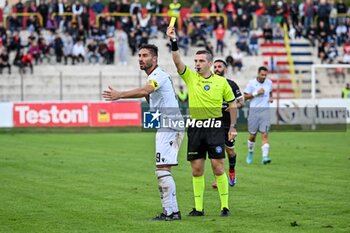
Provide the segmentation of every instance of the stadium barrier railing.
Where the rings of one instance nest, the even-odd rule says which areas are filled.
[[[129,13],[111,13],[107,12],[107,13],[98,14],[96,17],[96,26],[99,27],[100,25],[100,21],[101,17],[113,16],[130,17],[133,15]],[[152,16],[167,17],[165,18],[172,17],[172,15],[167,13],[158,13],[156,14],[151,14]],[[180,16],[177,16],[178,25],[178,29],[181,30],[182,28],[182,21]]]

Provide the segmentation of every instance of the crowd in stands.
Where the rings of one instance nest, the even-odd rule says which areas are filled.
[[[0,25],[0,72],[7,68],[10,74],[12,65],[19,67],[20,71],[25,72],[28,66],[33,73],[33,65],[38,65],[44,61],[68,64],[69,60],[73,65],[79,63],[93,63],[114,64],[116,60],[122,65],[126,65],[128,55],[135,55],[139,46],[143,44],[147,44],[150,39],[165,35],[169,19],[156,14],[167,12],[172,16],[180,16],[180,12],[184,10],[178,0],[174,0],[166,7],[161,0],[148,0],[145,6],[137,0],[111,0],[105,5],[99,0],[93,2],[86,0],[43,0],[37,5],[35,0],[25,3],[21,0],[12,6],[6,0],[2,7],[3,21]],[[229,55],[227,59],[234,69],[241,70],[243,53],[249,55],[258,55],[259,49],[259,37],[265,42],[273,42],[283,40],[286,35],[293,40],[303,37],[309,40],[313,46],[318,46],[318,55],[322,63],[331,63],[335,62],[350,63],[350,8],[341,0],[305,0],[300,3],[285,0],[277,1],[271,0],[267,6],[262,0],[211,0],[205,7],[195,0],[187,12],[192,14],[205,12],[226,14],[228,20],[226,26],[222,17],[218,16],[206,17],[183,15],[182,28],[179,34],[179,47],[186,56],[190,46],[204,47],[216,55],[225,56],[224,51],[232,51],[231,45],[226,43],[225,38],[226,32],[231,36],[237,36],[235,52]],[[20,33],[25,29],[29,34],[28,43],[22,44]],[[23,12],[36,13],[25,17],[18,14]],[[209,38],[216,38],[216,47],[210,43]],[[125,13],[131,16],[107,14],[104,13]],[[283,25],[287,27],[288,35],[284,34]],[[343,50],[343,57],[339,58],[339,50]],[[14,60],[9,60],[14,53]]]

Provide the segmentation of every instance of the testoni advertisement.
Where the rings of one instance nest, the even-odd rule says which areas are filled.
[[[59,102],[55,103],[14,103],[13,108],[13,126],[16,127],[84,127],[89,126],[93,127],[112,126],[141,126],[141,116],[140,103],[135,101],[136,102],[123,102],[101,103],[89,103],[85,102],[69,103],[63,103]]]

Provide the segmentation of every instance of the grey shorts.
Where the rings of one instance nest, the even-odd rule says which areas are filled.
[[[270,111],[264,111],[260,112],[250,112],[248,118],[248,130],[250,134],[256,134],[257,132],[266,133],[270,130],[271,123],[270,120]]]

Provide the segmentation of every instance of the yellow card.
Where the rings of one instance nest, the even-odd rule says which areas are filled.
[[[174,27],[176,21],[176,17],[171,17],[171,19],[169,25],[169,26]]]

